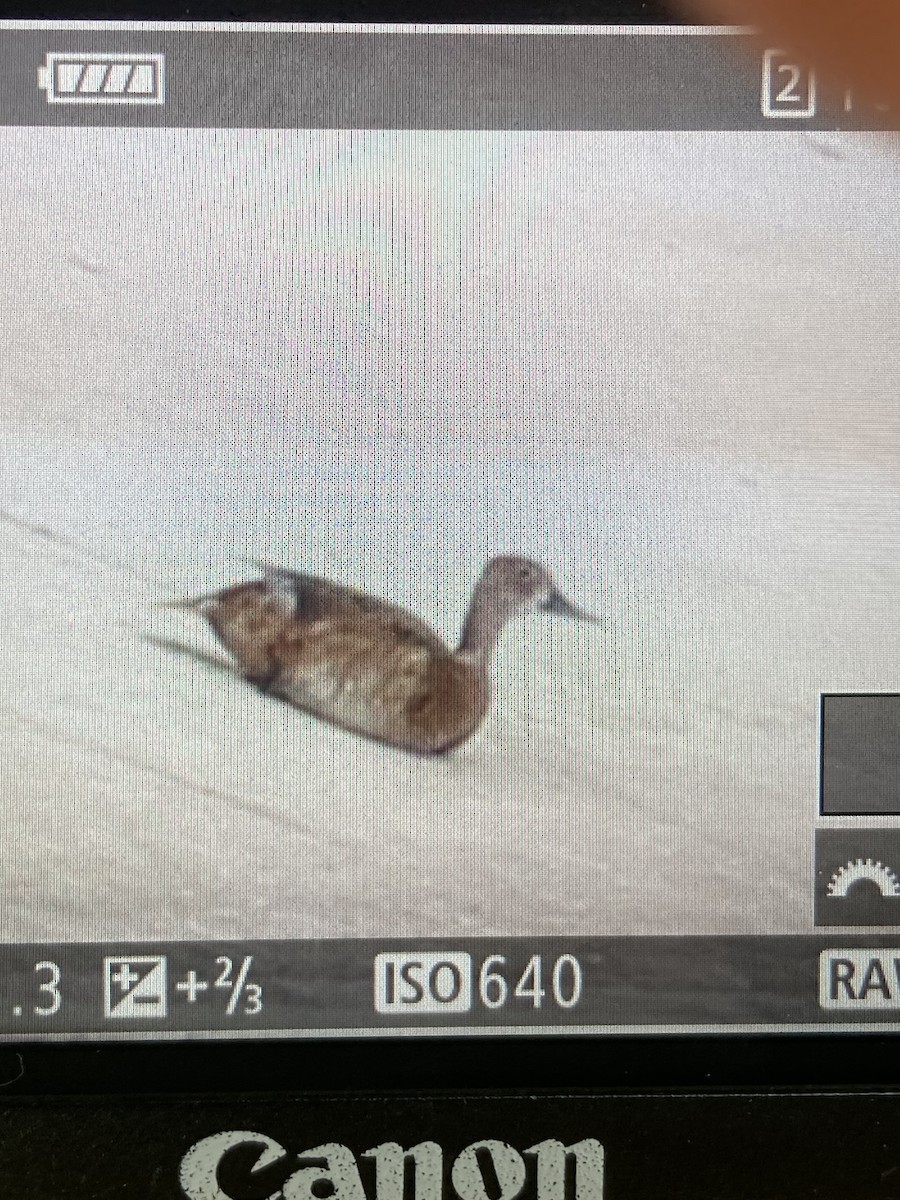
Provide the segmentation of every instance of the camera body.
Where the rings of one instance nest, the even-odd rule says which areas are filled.
[[[4,937],[0,952],[0,1167],[15,1198],[124,1195],[189,1200],[616,1200],[635,1197],[892,1196],[895,1185],[896,1037],[900,992],[899,647],[893,613],[897,451],[894,257],[900,247],[893,115],[747,29],[684,24],[646,4],[579,11],[214,13],[0,13],[0,282],[11,300],[0,320],[0,529],[8,651],[0,685]]]

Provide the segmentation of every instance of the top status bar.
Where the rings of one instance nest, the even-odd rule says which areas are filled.
[[[744,27],[660,26],[489,26],[281,25],[0,21],[0,125],[273,129],[484,130],[488,131],[892,129],[892,113],[864,106],[852,94],[827,95],[814,74],[777,47],[762,47]]]

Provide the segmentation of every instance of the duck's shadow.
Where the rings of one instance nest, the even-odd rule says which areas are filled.
[[[165,638],[145,633],[142,640],[155,648],[190,659],[230,677],[243,680],[244,676],[228,661],[214,654],[209,653],[190,645],[171,638]]]
[[[142,640],[156,648],[189,659],[248,686],[254,691],[268,699],[295,709],[283,696],[251,681],[243,672],[230,662],[216,655],[175,639],[159,637],[147,633]]]
[[[158,650],[173,654],[210,668],[223,675],[246,684],[269,699],[286,706],[296,713],[299,709],[277,693],[255,687],[237,667],[221,657],[172,638],[167,638],[145,633],[141,638],[144,642]],[[412,753],[409,757],[413,760],[430,761],[447,761],[448,755],[422,756]],[[372,744],[388,751],[392,749],[388,744],[373,740]],[[301,716],[309,715],[299,710]]]

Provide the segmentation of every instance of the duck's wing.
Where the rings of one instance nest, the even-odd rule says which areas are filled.
[[[390,626],[394,634],[409,637],[430,648],[443,649],[445,644],[432,626],[403,607],[320,577],[257,561],[264,574],[266,585],[289,615],[301,623],[338,619],[344,621],[356,618],[363,622],[378,621]]]

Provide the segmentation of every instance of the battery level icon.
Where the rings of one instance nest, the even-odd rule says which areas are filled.
[[[93,105],[103,104],[148,105],[161,105],[165,103],[165,55],[158,53],[91,53],[49,52],[43,65],[38,68],[38,87],[45,92],[47,103]]]

